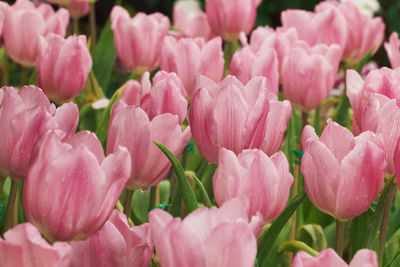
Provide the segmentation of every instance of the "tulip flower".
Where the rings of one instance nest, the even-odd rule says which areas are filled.
[[[271,48],[260,49],[258,53],[254,53],[249,47],[244,47],[234,53],[231,61],[229,70],[230,74],[235,76],[244,84],[245,84],[254,77],[259,76],[267,77],[267,81],[269,90],[277,95],[279,88],[278,56],[275,50]]]
[[[70,267],[72,252],[72,248],[68,243],[60,242],[56,242],[52,245],[48,244],[42,237],[39,231],[30,223],[22,223],[4,233],[4,240],[0,238],[0,250],[1,266],[18,267]]]
[[[132,168],[126,188],[131,189],[146,189],[159,183],[166,175],[171,167],[171,163],[163,153],[152,141],[156,141],[164,145],[176,156],[181,153],[191,138],[190,126],[182,132],[178,120],[178,116],[168,113],[157,115],[150,121],[145,111],[139,107],[131,106],[121,100],[116,103],[113,109],[110,119],[107,140],[107,154],[115,152],[119,146],[123,146],[127,147],[131,155],[132,163]]]
[[[150,74],[147,72],[142,75],[140,83],[134,80],[129,80],[126,85],[124,90],[120,98],[122,100],[127,104],[142,108],[148,115],[151,120],[156,116],[166,113],[170,113],[179,117],[179,123],[182,123],[186,117],[187,109],[186,91],[177,75],[174,73],[168,73],[164,71],[159,71],[153,78],[153,86],[150,81]]]
[[[40,49],[40,54],[37,59],[37,74],[36,78],[38,86],[41,87],[48,97],[56,103],[63,103],[79,95],[81,91],[86,83],[92,64],[92,60],[86,44],[86,36],[82,35],[76,36],[71,36],[66,39],[58,35],[53,34],[49,34],[46,38],[41,40]]]
[[[385,27],[382,18],[378,17],[373,18],[366,14],[361,13],[353,1],[348,1],[341,3],[334,1],[323,1],[316,6],[315,9],[316,13],[323,12],[327,10],[337,10],[345,17],[347,28],[347,39],[343,54],[344,59],[348,64],[353,65],[357,64],[371,49],[372,51],[372,55],[376,53],[383,41],[384,37]]]
[[[195,78],[200,74],[206,76],[216,82],[218,82],[222,79],[224,71],[224,60],[222,48],[222,40],[218,37],[211,40],[206,43],[200,38],[195,39],[187,38],[182,38],[178,40],[169,36],[164,39],[161,50],[161,60],[160,65],[162,70],[169,72],[175,72],[181,80],[189,96],[192,96]]]
[[[254,25],[257,11],[257,8],[261,2],[261,0],[206,0],[206,12],[208,20],[212,30],[215,34],[221,36],[226,41],[231,42],[237,40],[240,32],[244,32],[246,35],[249,34]]]
[[[126,216],[121,212],[117,210],[113,210],[112,214],[99,231],[84,241],[75,241],[70,243],[73,250],[72,263],[72,267],[79,267],[83,266],[88,267],[108,266],[119,267],[148,267],[152,256],[153,248],[153,243],[151,239],[149,224],[145,224],[138,226],[130,227]]]
[[[210,40],[213,36],[210,26],[209,26],[206,14],[200,9],[199,2],[196,0],[181,0],[175,2],[173,9],[173,14],[174,28],[182,32],[187,36],[192,38],[201,37],[206,40]]]
[[[14,179],[24,179],[27,174],[35,145],[43,134],[50,129],[59,129],[65,132],[67,136],[72,135],[75,131],[78,124],[79,116],[79,111],[76,105],[72,103],[67,103],[56,109],[55,105],[50,103],[48,99],[40,88],[33,86],[24,86],[18,91],[12,87],[2,87],[0,90],[0,175],[5,177],[10,176]]]
[[[322,44],[311,47],[304,42],[298,42],[295,46],[291,47],[289,52],[282,64],[282,70],[281,75],[283,94],[293,104],[307,110],[312,110],[319,106],[329,95],[335,83],[341,56],[341,51],[339,46],[335,44],[328,46]]]
[[[354,138],[352,134],[348,129],[337,124],[328,119],[327,124],[320,138],[315,133],[314,129],[310,126],[306,126],[303,131],[301,139],[304,152],[301,164],[301,169],[304,176],[305,187],[307,194],[314,205],[322,211],[331,215],[339,220],[344,220],[351,219],[361,214],[367,210],[379,193],[383,185],[383,181],[386,164],[385,159],[384,145],[381,137],[369,131],[364,132],[360,135]]]
[[[3,31],[4,43],[7,53],[11,58],[13,60],[25,66],[34,66],[39,51],[38,50],[39,40],[41,36],[44,36],[51,32],[65,37],[66,30],[69,20],[69,14],[67,10],[61,7],[56,13],[50,5],[42,3],[37,7],[29,0],[17,0],[15,4],[6,9],[6,13]]]
[[[89,2],[82,0],[70,0],[70,1],[68,5],[68,10],[72,18],[78,19],[87,15],[88,15],[90,9],[90,5]]]
[[[197,83],[195,92],[189,110],[188,117],[189,123],[192,129],[193,137],[200,154],[210,163],[216,163],[218,159],[218,155],[220,148],[224,147],[238,154],[243,150],[249,148],[258,148],[263,142],[269,107],[267,83],[265,77],[256,77],[249,81],[245,86],[233,76],[228,75],[224,80],[217,84],[204,76],[200,76]]]
[[[391,67],[394,69],[400,67],[400,41],[397,32],[393,32],[390,36],[389,43],[385,43],[384,46],[391,64]]]
[[[324,266],[347,267],[366,267],[364,266],[373,267],[378,267],[377,255],[375,251],[366,249],[359,250],[354,256],[349,265],[342,259],[339,256],[333,249],[329,248],[320,252],[316,258],[303,251],[299,251],[294,258],[292,265],[292,267],[319,267]]]
[[[259,211],[263,216],[264,222],[267,223],[275,219],[285,208],[293,181],[293,177],[289,171],[289,164],[283,152],[278,152],[269,158],[262,150],[254,149],[250,149],[244,150],[237,156],[231,151],[221,148],[219,155],[218,166],[213,178],[213,188],[216,201],[220,205],[233,198],[240,197],[247,199],[249,204],[249,217],[256,215]]]
[[[149,221],[152,238],[154,241],[157,254],[162,267],[184,267],[188,266],[203,267],[226,267],[230,266],[241,267],[253,267],[257,251],[257,244],[252,227],[252,225],[258,225],[262,220],[261,216],[253,217],[251,222],[248,221],[246,207],[241,200],[235,199],[226,203],[218,209],[214,207],[212,208],[199,208],[187,216],[182,222],[180,218],[174,218],[165,211],[158,209],[153,210],[149,214]]]
[[[168,32],[170,25],[168,17],[167,17],[160,13],[156,13],[149,15],[139,12],[132,19],[126,10],[119,6],[115,6],[111,12],[111,27],[114,33],[114,42],[119,57],[123,64],[129,71],[139,75],[147,71],[151,71],[157,68],[159,64],[160,50],[159,48],[165,36]]]
[[[109,155],[105,158],[101,144],[95,135],[87,131],[77,133],[63,142],[57,132],[49,131],[41,140],[24,183],[23,190],[23,206],[28,220],[35,225],[48,240],[68,241],[85,239],[98,231],[110,215],[126,183],[130,173],[130,156],[128,150],[122,147],[116,149],[115,153]]]

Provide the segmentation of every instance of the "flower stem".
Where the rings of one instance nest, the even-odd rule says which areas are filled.
[[[396,187],[396,183],[394,182],[390,184],[389,193],[388,191],[387,199],[385,204],[384,211],[381,224],[379,238],[379,266],[383,266],[383,260],[385,248],[386,239],[387,235],[389,219],[391,209],[394,197],[394,195]]]
[[[14,179],[11,179],[11,187],[7,206],[5,218],[4,228],[4,232],[13,227],[17,224],[17,215],[15,207],[14,207],[17,202],[17,197],[19,186],[19,181]]]
[[[25,85],[27,85],[27,84],[29,77],[30,69],[27,67],[23,66],[22,68],[21,75],[21,87]]]
[[[8,56],[6,52],[7,51],[4,51],[2,59],[2,64],[1,68],[2,72],[2,85],[5,86],[9,84],[9,79],[8,64],[9,66],[8,60]]]
[[[74,34],[79,35],[79,20],[78,18],[74,18],[72,19],[73,23]]]
[[[129,220],[131,211],[131,206],[134,190],[127,189],[127,190],[124,203],[124,212],[128,218]]]
[[[341,258],[343,254],[344,232],[344,222],[341,221],[337,219],[336,222],[336,236],[335,249],[337,253]]]
[[[97,39],[96,24],[95,5],[95,3],[93,2],[91,3],[90,4],[90,12],[89,16],[90,24],[91,42],[91,48],[92,56],[94,53]]]
[[[4,177],[0,175],[0,200],[2,195],[2,194],[5,181],[7,177]]]

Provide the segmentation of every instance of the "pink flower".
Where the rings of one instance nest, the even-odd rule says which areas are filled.
[[[189,38],[182,38],[178,40],[169,36],[164,39],[161,51],[161,69],[170,72],[175,72],[181,80],[189,96],[193,95],[193,89],[195,78],[200,74],[206,76],[216,82],[218,82],[222,79],[224,70],[224,59],[222,49],[222,40],[218,37],[211,40],[206,43],[202,38],[193,39]]]
[[[89,13],[90,7],[90,5],[88,1],[82,0],[70,0],[69,4],[68,5],[68,10],[70,13],[71,17],[77,19],[85,16]]]
[[[367,131],[354,138],[350,131],[328,119],[328,124],[323,131],[320,139],[315,133],[314,129],[310,126],[305,127],[302,134],[302,145],[304,150],[304,154],[302,158],[301,169],[304,175],[304,181],[307,194],[314,205],[322,211],[331,215],[337,219],[344,220],[351,219],[366,211],[375,199],[382,188],[384,173],[386,165],[385,158],[384,145],[381,138],[369,131]]]
[[[41,136],[49,129],[59,129],[65,132],[68,137],[75,132],[79,119],[79,111],[77,106],[72,103],[67,103],[56,109],[55,105],[50,103],[47,97],[38,87],[32,86],[24,86],[18,91],[12,87],[2,87],[0,90],[0,174],[3,176],[10,176],[15,179],[24,179],[27,174],[34,148]]]
[[[159,71],[153,78],[153,86],[150,81],[150,74],[147,72],[142,75],[141,83],[134,80],[129,80],[120,98],[122,100],[127,104],[142,108],[148,115],[151,120],[156,116],[166,113],[170,113],[179,117],[179,123],[182,123],[186,117],[187,107],[186,92],[178,76],[174,73],[168,73],[164,71]]]
[[[311,47],[304,42],[299,41],[295,46],[291,47],[289,52],[282,64],[282,70],[281,75],[283,94],[293,104],[307,110],[311,110],[319,106],[329,95],[335,83],[341,56],[341,52],[339,46],[335,44],[328,46],[322,44]]]
[[[257,251],[257,244],[253,229],[255,225],[259,226],[262,220],[261,216],[253,217],[250,223],[248,222],[246,207],[240,199],[234,199],[226,203],[218,209],[214,207],[210,209],[206,208],[200,208],[188,215],[182,222],[180,218],[174,218],[165,211],[158,209],[153,210],[149,214],[149,220],[152,236],[161,266],[166,267],[185,267],[189,266],[198,267],[212,267],[216,266],[221,267],[233,266],[238,267],[253,267]]]
[[[4,22],[4,30],[3,34],[6,50],[9,56],[15,61],[26,66],[34,66],[35,64],[36,58],[39,52],[38,48],[39,38],[51,32],[65,37],[66,30],[69,20],[69,14],[67,10],[61,7],[56,13],[49,5],[43,3],[36,7],[31,1],[25,0],[17,0],[14,5],[6,9],[6,16]]]
[[[115,6],[112,10],[111,15],[112,29],[114,33],[114,41],[118,55],[124,65],[129,71],[140,75],[146,71],[151,71],[157,68],[159,64],[160,50],[159,48],[170,27],[169,18],[160,13],[156,13],[149,15],[139,12],[132,19],[126,10],[119,6]]]
[[[60,240],[79,240],[84,239],[98,231],[110,215],[121,193],[125,186],[130,173],[130,155],[126,148],[121,147],[105,158],[101,144],[95,135],[87,131],[80,132],[62,142],[59,135],[55,132],[49,131],[42,139],[34,157],[23,187],[23,202],[25,213],[29,221],[35,225],[49,241]]]
[[[87,48],[86,39],[86,35],[71,36],[66,39],[58,35],[53,34],[49,34],[46,39],[41,39],[40,50],[40,54],[37,59],[37,74],[36,78],[38,86],[42,88],[48,97],[56,103],[63,103],[79,95],[81,91],[86,83],[92,64],[92,60],[89,52]]]
[[[390,43],[385,43],[384,46],[393,69],[400,67],[400,41],[397,32],[393,32],[390,37],[389,42]]]
[[[153,248],[153,243],[151,239],[149,224],[144,224],[139,226],[131,227],[128,224],[127,217],[121,212],[117,210],[113,210],[112,214],[99,231],[84,241],[80,241],[70,242],[73,250],[72,267],[79,267],[83,266],[88,267],[108,266],[117,267],[148,267],[152,256]]]
[[[352,260],[349,265],[342,259],[339,256],[333,249],[329,248],[320,252],[316,258],[303,251],[299,251],[296,255],[293,261],[292,267],[319,267],[324,266],[347,267],[377,267],[378,263],[376,253],[375,251],[366,249],[359,250],[354,256]]]
[[[127,188],[132,189],[146,189],[159,183],[166,175],[171,167],[171,163],[163,153],[152,141],[156,141],[164,145],[176,156],[181,153],[191,138],[190,126],[182,132],[177,116],[169,113],[158,115],[151,120],[143,109],[134,106],[130,106],[120,100],[114,107],[111,116],[108,130],[107,143],[107,153],[114,153],[120,145],[127,147],[131,155],[132,170],[127,184]]]
[[[56,242],[52,245],[48,244],[42,237],[39,231],[30,223],[24,223],[18,225],[4,233],[4,240],[0,239],[0,250],[1,266],[28,267],[69,267],[70,265],[72,253],[72,249],[69,244],[62,242]]]
[[[196,0],[183,0],[181,1],[176,1],[173,8],[173,14],[174,28],[178,29],[187,36],[192,38],[201,37],[206,40],[210,40],[214,35],[212,34],[210,26],[209,26],[206,14],[200,9],[199,2]]]
[[[240,197],[247,199],[250,206],[249,211],[249,217],[256,215],[259,211],[262,215],[265,223],[271,222],[281,213],[286,206],[293,178],[289,171],[289,167],[288,162],[285,156],[281,151],[269,158],[262,150],[254,149],[243,150],[237,157],[232,151],[221,148],[219,155],[218,166],[213,178],[213,188],[216,201],[220,205],[233,198]]]
[[[206,160],[211,163],[217,163],[219,150],[223,147],[233,151],[238,154],[243,150],[249,148],[258,148],[263,142],[269,107],[267,83],[265,77],[256,77],[249,81],[245,86],[233,76],[228,75],[224,80],[217,84],[203,76],[199,77],[194,95],[189,110],[188,119],[191,126],[194,140],[199,151]]]
[[[232,42],[238,39],[240,32],[244,32],[246,35],[249,34],[254,25],[258,6],[261,2],[261,0],[206,0],[206,12],[208,20],[212,30],[215,34],[221,36],[226,41]]]

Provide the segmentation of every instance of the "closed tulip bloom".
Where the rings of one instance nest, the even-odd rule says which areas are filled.
[[[267,86],[272,93],[278,94],[279,79],[278,64],[278,59],[276,51],[271,48],[260,49],[257,54],[253,52],[250,47],[244,47],[234,53],[231,61],[229,70],[230,74],[234,75],[244,84],[245,84],[254,77],[258,76],[262,76],[267,78]]]
[[[255,224],[259,225],[262,220],[261,216],[253,217],[249,224],[247,216],[246,206],[237,198],[226,203],[218,209],[214,207],[212,208],[199,208],[187,216],[183,221],[179,218],[174,218],[166,212],[160,209],[155,209],[149,213],[149,221],[152,238],[154,241],[157,254],[162,267],[184,267],[188,266],[201,267],[226,267],[230,266],[241,267],[253,267],[257,251],[257,243],[254,235],[253,228]]]
[[[188,127],[182,132],[178,119],[178,116],[168,113],[155,116],[151,121],[145,111],[139,107],[131,106],[120,100],[114,107],[110,119],[107,140],[107,154],[112,153],[117,150],[119,146],[124,146],[128,148],[132,158],[132,170],[126,187],[129,189],[146,189],[159,183],[166,175],[171,167],[171,163],[161,150],[152,141],[156,141],[166,146],[176,157],[180,154],[191,139],[190,127]]]
[[[4,240],[0,238],[0,253],[1,261],[0,266],[7,267],[69,267],[71,262],[72,250],[71,246],[67,243],[61,242],[56,242],[52,245],[48,244],[42,237],[39,231],[30,223],[22,223],[4,233]]]
[[[72,103],[67,103],[56,109],[55,105],[50,103],[47,97],[38,87],[32,86],[25,86],[18,90],[11,87],[2,87],[0,90],[0,174],[3,176],[10,176],[14,179],[24,179],[27,174],[31,158],[36,144],[42,135],[49,129],[58,129],[63,130],[68,137],[75,132],[79,118],[79,111],[77,106]]]
[[[170,25],[169,18],[160,13],[154,13],[149,15],[139,12],[132,19],[126,10],[120,6],[116,6],[112,9],[111,16],[111,27],[114,33],[114,41],[118,55],[123,64],[129,71],[139,75],[147,71],[151,71],[155,69],[159,66],[160,49],[159,48],[164,38],[168,32]]]
[[[3,27],[6,13],[5,15],[5,13],[8,7],[8,3],[4,2],[0,2],[0,37],[4,36],[3,35]]]
[[[41,36],[44,36],[51,32],[65,37],[66,30],[69,20],[69,14],[67,10],[61,7],[57,12],[54,12],[50,5],[42,3],[37,8],[31,1],[25,0],[18,0],[13,6],[7,8],[4,23],[4,30],[3,34],[5,47],[7,52],[11,59],[25,66],[29,66],[30,67],[35,65],[36,58],[39,52],[38,50],[39,40]]]
[[[193,95],[193,89],[195,78],[200,74],[206,76],[216,82],[218,82],[222,79],[224,70],[224,60],[222,48],[222,40],[218,37],[211,40],[206,43],[202,38],[193,39],[189,38],[182,38],[178,40],[173,37],[168,36],[164,40],[161,50],[161,61],[160,65],[162,70],[169,72],[175,72],[181,80],[189,96]]]
[[[304,181],[307,194],[314,205],[322,211],[329,214],[339,220],[346,220],[354,218],[367,210],[379,193],[383,185],[383,179],[386,165],[385,158],[384,145],[380,136],[368,131],[354,138],[352,134],[348,129],[333,122],[329,119],[320,139],[315,133],[314,129],[310,126],[305,127],[302,134],[302,145],[304,152],[302,159],[301,168],[304,177]]]
[[[217,84],[203,76],[199,77],[195,92],[189,109],[188,118],[192,131],[194,140],[199,151],[204,158],[210,163],[217,163],[219,150],[223,147],[233,151],[238,155],[243,149],[253,148],[257,148],[262,144],[266,131],[265,127],[269,108],[268,93],[266,78],[262,77],[255,77],[244,85],[233,76],[229,75],[224,80]]]
[[[328,248],[320,252],[316,258],[303,251],[299,251],[294,258],[292,265],[292,267],[320,267],[324,266],[345,267],[377,267],[378,265],[377,256],[375,251],[366,249],[359,250],[354,256],[349,265],[332,249]]]
[[[304,42],[299,42],[292,47],[282,63],[282,70],[281,75],[283,94],[293,104],[307,110],[312,110],[319,106],[329,95],[335,83],[341,56],[341,51],[339,46],[335,44],[328,46],[322,44],[310,47]]]
[[[221,36],[226,41],[232,42],[238,39],[240,32],[244,32],[246,35],[249,34],[254,25],[257,12],[257,8],[261,2],[261,0],[206,0],[206,12],[208,20],[212,30],[215,34]]]
[[[116,149],[115,153],[109,155],[105,158],[101,144],[95,135],[87,131],[80,132],[62,142],[58,133],[50,130],[42,139],[33,160],[23,187],[23,206],[28,220],[35,225],[48,240],[52,241],[57,240],[68,241],[85,239],[98,231],[110,215],[129,177],[130,171],[130,156],[128,150],[122,147]]]
[[[211,39],[213,36],[210,26],[209,26],[206,14],[200,9],[199,1],[195,0],[183,0],[179,1],[176,1],[173,8],[173,14],[174,28],[178,29],[187,36],[192,38],[201,37],[207,40]]]
[[[153,248],[153,243],[151,239],[149,224],[144,224],[139,226],[131,227],[128,224],[127,216],[118,210],[113,210],[112,214],[99,231],[84,241],[78,241],[70,242],[73,250],[72,267],[82,267],[80,266],[90,267],[148,267],[152,256]]]
[[[90,3],[84,0],[70,0],[69,4],[68,5],[68,10],[72,18],[78,19],[87,15],[88,15],[90,8]]]
[[[146,111],[150,119],[152,119],[156,116],[166,113],[170,113],[179,117],[179,123],[182,123],[186,117],[187,109],[186,91],[177,75],[174,73],[168,73],[164,71],[159,71],[153,78],[153,85],[150,81],[150,74],[147,72],[142,75],[141,83],[134,80],[129,80],[126,85],[124,90],[120,98],[122,100],[129,105],[133,105],[141,108]]]
[[[213,186],[215,198],[218,204],[221,205],[227,201],[236,197],[241,197],[247,199],[250,206],[249,213],[249,217],[256,215],[258,211],[262,214],[265,223],[271,222],[278,216],[286,206],[291,186],[293,182],[293,178],[289,171],[289,167],[288,162],[285,156],[281,151],[269,158],[262,150],[254,149],[243,150],[237,157],[232,151],[222,148],[219,154],[218,166],[213,178]]]
[[[53,34],[49,34],[46,38],[41,40],[40,51],[37,61],[37,72],[36,79],[37,83],[51,100],[57,103],[63,103],[79,95],[81,91],[86,83],[92,64],[92,60],[86,44],[86,36],[82,35],[77,36],[73,35],[65,39],[61,36]]]
[[[397,32],[393,32],[390,36],[389,41],[389,43],[385,43],[384,46],[392,67],[394,69],[400,67],[400,41]]]

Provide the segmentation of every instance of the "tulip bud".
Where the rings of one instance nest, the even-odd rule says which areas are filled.
[[[147,71],[151,71],[157,68],[159,64],[160,51],[159,47],[164,37],[168,32],[170,24],[168,18],[160,13],[156,13],[149,15],[139,12],[132,19],[126,10],[119,6],[115,6],[112,11],[111,14],[112,29],[114,33],[114,41],[118,55],[123,64],[129,71],[140,75]]]
[[[49,34],[46,38],[41,40],[40,49],[40,54],[37,60],[37,83],[43,90],[50,99],[57,103],[63,103],[79,95],[81,91],[86,83],[92,64],[92,60],[89,52],[87,48],[86,39],[85,35],[75,36],[71,36],[66,39],[58,35],[53,34]]]
[[[364,132],[360,135],[354,138],[352,134],[348,129],[333,122],[329,118],[320,138],[315,134],[314,129],[310,126],[305,127],[302,134],[302,145],[304,152],[302,159],[301,168],[304,177],[304,181],[307,194],[314,205],[323,212],[327,213],[340,220],[346,220],[354,218],[367,210],[379,193],[383,185],[383,179],[386,165],[385,158],[384,145],[380,136],[368,131]]]
[[[68,5],[68,11],[69,11],[72,18],[78,19],[85,16],[89,13],[90,7],[90,6],[89,2],[82,0],[70,0],[69,4]]]
[[[96,136],[89,132],[80,132],[62,142],[56,132],[49,131],[42,139],[33,160],[23,187],[23,206],[28,220],[35,225],[48,240],[52,241],[56,240],[67,241],[84,239],[95,233],[104,223],[110,215],[127,181],[130,171],[130,155],[126,148],[121,147],[114,153],[104,158],[102,146]]]
[[[391,64],[391,67],[394,69],[400,67],[400,41],[397,32],[393,32],[390,36],[389,43],[385,43],[384,46]]]

